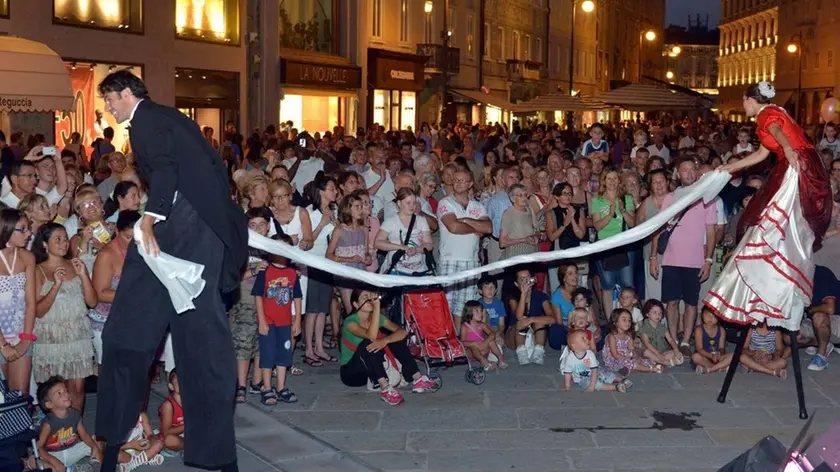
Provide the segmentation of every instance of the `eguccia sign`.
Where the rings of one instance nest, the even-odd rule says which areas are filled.
[[[9,110],[18,109],[26,109],[32,107],[32,100],[27,97],[4,97],[0,96],[0,109],[5,109]]]

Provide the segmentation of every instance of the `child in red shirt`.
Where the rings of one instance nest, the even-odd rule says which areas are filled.
[[[286,370],[292,365],[294,338],[301,332],[300,315],[302,308],[302,293],[298,274],[295,269],[288,267],[288,260],[281,256],[271,255],[270,265],[256,276],[252,293],[255,297],[258,320],[259,344],[260,353],[259,368],[262,369],[263,379],[271,379],[271,371],[277,367],[276,388],[270,388],[270,382],[261,389],[261,402],[268,406],[277,405],[278,399],[286,403],[293,403],[297,401],[296,397],[285,385]],[[287,235],[276,235],[271,238],[292,245],[292,239]]]

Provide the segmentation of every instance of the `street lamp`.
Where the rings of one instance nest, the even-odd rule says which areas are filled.
[[[434,7],[433,1],[429,0],[427,0],[424,5],[424,12],[428,14],[432,12],[433,10],[433,5]]]
[[[656,32],[651,29],[640,32],[638,59],[638,81],[641,82],[642,78],[642,65],[643,59],[642,55],[643,45],[643,40],[650,42],[654,41],[657,37]]]
[[[788,53],[798,55],[798,68],[797,91],[796,100],[795,119],[798,124],[800,117],[801,100],[802,90],[802,77],[803,55],[803,38],[801,30],[794,38],[795,40],[787,45],[787,49]]]
[[[575,35],[576,17],[578,4],[578,0],[573,0],[572,11],[571,33],[569,51],[569,94],[572,95],[574,87],[574,53]],[[594,11],[595,7],[594,1],[590,0],[584,0],[580,5],[581,10],[586,13],[590,13]]]
[[[669,80],[672,80],[674,77],[674,73],[672,71],[668,71],[666,74],[666,78]]]
[[[678,46],[673,46],[670,52],[672,57],[678,56],[681,52],[681,48]]]

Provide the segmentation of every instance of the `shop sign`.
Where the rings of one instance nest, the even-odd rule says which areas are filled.
[[[379,89],[392,90],[419,91],[424,89],[425,85],[424,67],[423,62],[419,61],[404,60],[388,57],[378,57],[372,63],[375,69],[374,84],[374,88]]]
[[[282,64],[281,81],[287,85],[313,86],[320,87],[342,89],[356,89],[361,87],[361,69],[357,67],[347,66],[325,65],[284,60]]]

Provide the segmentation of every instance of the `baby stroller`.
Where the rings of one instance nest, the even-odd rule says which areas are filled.
[[[466,351],[457,336],[447,300],[443,291],[438,287],[423,289],[411,289],[401,288],[389,295],[389,318],[398,325],[402,325],[409,334],[409,348],[416,359],[424,361],[427,377],[438,384],[438,390],[442,384],[442,378],[435,368],[440,366],[467,365],[468,369],[465,376],[468,382],[478,386],[485,382],[486,374],[481,366],[475,368],[470,364]],[[430,251],[425,250],[427,272],[411,274],[415,276],[434,275],[436,264]],[[389,265],[383,273],[388,274],[393,273],[398,262],[406,254],[398,249],[392,257]],[[405,245],[409,245],[411,232],[414,225],[413,217],[406,235]]]
[[[468,382],[477,385],[483,384],[486,378],[485,370],[482,366],[472,367],[465,349],[456,334],[454,324],[444,292],[438,288],[411,290],[403,294],[403,315],[406,329],[409,334],[409,348],[416,358],[424,361],[428,377],[440,383],[442,378],[435,368],[441,366],[468,365],[465,377]]]

